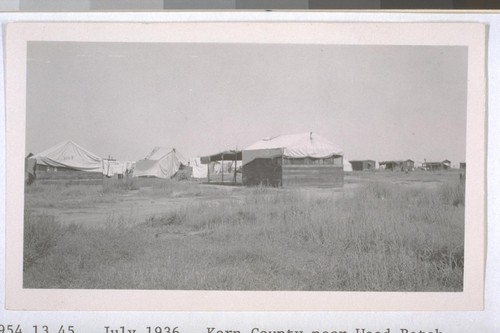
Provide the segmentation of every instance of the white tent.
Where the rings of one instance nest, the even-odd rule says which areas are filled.
[[[206,165],[201,163],[200,157],[196,157],[194,158],[190,158],[188,164],[189,162],[189,165],[192,169],[192,178],[196,178],[200,179],[203,178],[207,178],[207,167]]]
[[[150,154],[147,155],[143,160],[137,161],[134,170],[134,177],[145,176],[150,176],[167,179],[173,177],[181,167],[187,165],[187,161],[175,149],[163,147],[155,147]]]
[[[281,155],[288,158],[305,158],[307,157],[320,159],[321,158],[328,158],[334,156],[343,156],[343,150],[333,143],[326,139],[312,132],[308,132],[298,134],[284,135],[273,137],[263,139],[244,149],[243,154],[243,166],[255,158],[262,157],[270,157]],[[254,153],[251,151],[260,151]]]
[[[67,168],[75,170],[90,172],[102,172],[102,159],[96,155],[83,148],[70,140],[56,145],[42,152],[32,156],[30,159],[35,159],[37,165],[43,165],[58,168]]]

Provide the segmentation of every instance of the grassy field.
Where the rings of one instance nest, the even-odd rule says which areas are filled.
[[[177,182],[152,179],[134,179],[81,182],[46,180],[25,189],[24,288],[150,289],[265,290],[400,291],[461,291],[463,286],[464,187],[455,171],[437,173],[361,172],[347,175],[344,189],[279,189],[275,188],[214,186],[190,182]],[[76,218],[93,213],[93,224]],[[142,205],[135,211],[128,211],[126,207],[138,202]]]

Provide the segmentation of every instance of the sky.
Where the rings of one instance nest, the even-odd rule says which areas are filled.
[[[467,93],[467,48],[458,46],[403,46],[264,44],[135,43],[47,42],[28,42],[27,70],[26,152],[38,153],[60,142],[72,140],[97,155],[122,160],[138,160],[144,158],[156,145],[176,148],[185,158],[206,155],[229,149],[242,149],[266,137],[314,131],[341,147],[349,159],[370,159],[375,160],[406,159],[434,161],[451,160],[454,164],[465,160]]]

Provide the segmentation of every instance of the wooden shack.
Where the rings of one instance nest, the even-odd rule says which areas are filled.
[[[381,166],[386,170],[394,171],[398,171],[402,169],[402,165],[403,161],[397,160],[398,161],[395,160],[391,161],[384,161],[380,162],[380,166]]]
[[[372,171],[376,169],[376,161],[372,160],[353,160],[348,162],[352,165],[352,170],[355,171]]]
[[[380,165],[384,167],[385,170],[398,171],[413,171],[415,167],[415,163],[412,159],[408,159],[406,160],[392,160],[380,162]]]
[[[290,187],[295,186],[315,186],[342,187],[344,183],[343,160],[343,151],[334,144],[318,135],[311,132],[301,134],[285,135],[264,139],[244,149],[242,153],[242,179],[244,185],[262,185]]]
[[[426,162],[423,164],[423,168],[428,171],[434,171],[449,170],[451,167],[451,163],[449,160],[445,160],[441,162]]]
[[[409,159],[408,160],[404,160],[401,165],[402,171],[413,171],[415,167],[415,162],[413,160]]]

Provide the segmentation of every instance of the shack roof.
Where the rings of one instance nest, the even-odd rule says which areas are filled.
[[[202,164],[207,164],[213,161],[227,161],[242,160],[242,152],[240,149],[239,151],[235,150],[229,150],[210,155],[200,157],[200,160]]]

